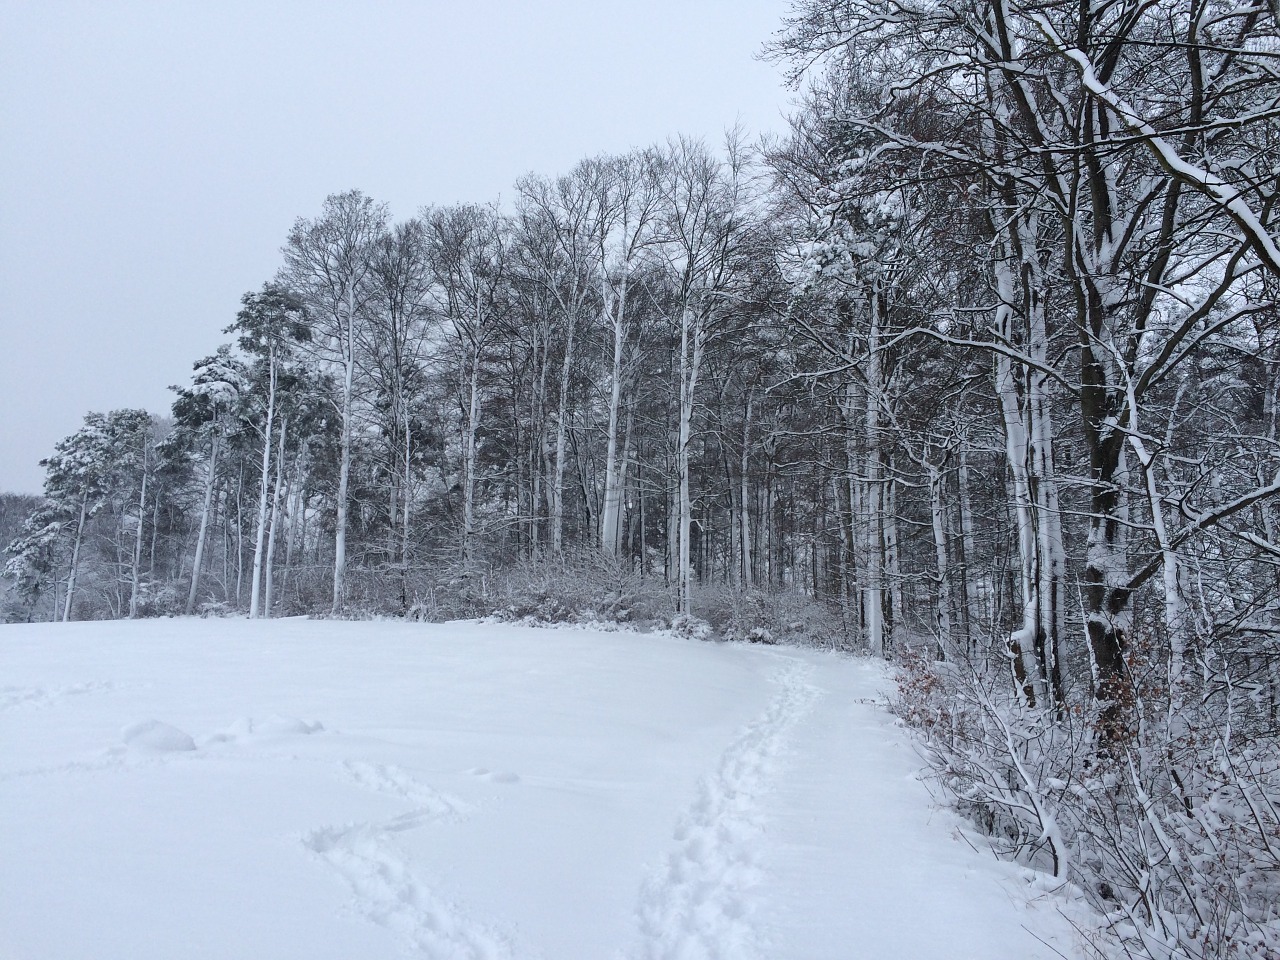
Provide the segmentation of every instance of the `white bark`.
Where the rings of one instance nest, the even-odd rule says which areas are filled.
[[[285,590],[292,567],[295,542],[300,550],[305,548],[305,519],[303,515],[303,495],[304,479],[302,473],[303,458],[301,454],[296,458],[291,482],[290,501],[286,511],[285,548],[285,559],[281,577],[280,588],[281,594]]]
[[[192,568],[191,583],[185,608],[185,613],[188,617],[193,613],[195,602],[198,592],[199,582],[207,531],[212,505],[218,456],[220,444],[220,434],[215,430],[212,437],[201,515]]]
[[[704,345],[703,325],[700,317],[692,307],[686,306],[681,317],[679,432],[677,446],[678,505],[679,527],[678,533],[679,555],[677,574],[677,593],[680,613],[689,614],[693,580],[691,549],[692,507],[690,485],[690,446],[695,395],[701,364]]]
[[[569,411],[568,398],[574,351],[576,321],[571,312],[566,318],[565,346],[561,372],[552,487],[551,547],[553,555],[558,558],[563,556],[564,487],[564,477],[566,457],[566,443]]]
[[[885,549],[883,529],[885,496],[880,447],[880,403],[879,390],[881,382],[880,325],[878,296],[873,292],[868,299],[867,359],[865,369],[867,388],[865,392],[864,424],[867,447],[865,471],[866,479],[863,501],[866,508],[865,526],[866,534],[864,561],[864,615],[869,651],[874,657],[886,654],[883,615],[883,591],[885,575]]]
[[[138,507],[137,525],[132,564],[131,587],[128,614],[129,619],[134,619],[137,615],[140,574],[147,488],[150,470],[148,465],[146,448],[147,442],[144,438],[143,471]]]
[[[609,298],[607,277],[603,282],[606,305],[612,299],[613,354],[607,440],[605,486],[601,519],[600,545],[603,552],[609,555],[616,555],[620,547],[620,518],[625,482],[622,477],[626,465],[618,463],[617,448],[617,434],[620,416],[625,335],[625,311],[627,295],[627,279],[625,271],[617,298]]]
[[[952,657],[954,653],[951,619],[952,596],[950,570],[947,547],[947,526],[943,487],[943,475],[937,465],[927,464],[930,499],[932,528],[935,550],[936,573],[938,585],[936,605],[936,625],[939,647],[945,656]]]
[[[259,611],[263,558],[268,508],[277,377],[274,347],[270,347],[267,360],[269,369],[268,400],[263,434],[261,475],[260,479],[249,614],[249,619],[257,619]]]
[[[265,575],[263,613],[264,617],[271,618],[273,603],[273,584],[274,562],[282,490],[284,482],[285,447],[287,434],[288,420],[287,416],[282,419],[280,428],[277,455],[277,469],[268,525],[269,531],[265,563]]]
[[[960,522],[962,560],[961,573],[964,590],[966,641],[972,645],[975,633],[983,620],[979,608],[976,559],[976,540],[974,532],[967,452],[967,446],[961,445],[958,472],[959,499],[958,506]]]
[[[336,508],[334,578],[331,614],[338,615],[345,605],[346,544],[351,456],[355,352],[355,329],[356,317],[355,288],[353,284],[348,287],[346,299],[346,322],[343,334],[345,345],[343,352],[343,385],[341,415],[340,469]]]
[[[754,587],[749,499],[749,461],[751,446],[751,428],[753,404],[752,396],[748,395],[744,416],[742,448],[740,471],[740,524],[741,528],[740,541],[742,564],[742,584],[744,589],[750,590]]]
[[[482,414],[482,402],[479,378],[481,364],[478,345],[476,345],[471,359],[469,381],[469,399],[467,421],[464,434],[463,491],[463,561],[470,561],[473,557],[475,528],[474,511],[476,480],[477,441],[480,418]]]
[[[400,558],[405,577],[409,560],[409,548],[411,529],[411,517],[413,497],[412,478],[412,444],[411,423],[407,403],[404,408],[404,473],[402,499],[402,530]]]
[[[73,548],[62,618],[63,622],[70,622],[70,617],[72,610],[78,572],[80,551],[83,540],[83,531],[87,513],[87,497],[82,497]]]
[[[883,526],[885,549],[885,574],[890,601],[889,610],[892,618],[888,640],[892,649],[900,649],[905,640],[906,625],[905,620],[905,604],[902,586],[903,580],[900,563],[900,554],[898,530],[898,511],[896,499],[896,482],[890,469],[884,479],[884,494],[885,502]]]
[[[1019,597],[1021,601],[1021,625],[1007,641],[1015,683],[1030,703],[1042,703],[1045,696],[1041,667],[1036,657],[1036,639],[1041,636],[1039,556],[1035,510],[1029,465],[1033,459],[1029,427],[1021,405],[1012,359],[998,351],[995,355],[995,385],[1004,425],[1006,458],[1012,482],[1019,561]],[[1006,263],[999,260],[995,265],[998,292],[1003,302],[997,309],[996,329],[1004,340],[1012,341],[1013,309],[1008,305],[1015,301],[1014,280]]]

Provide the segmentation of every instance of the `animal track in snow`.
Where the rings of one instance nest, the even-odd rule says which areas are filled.
[[[712,960],[753,955],[755,938],[751,922],[750,890],[761,878],[753,841],[762,829],[760,801],[774,779],[774,761],[792,727],[806,714],[821,694],[808,678],[812,668],[798,660],[789,661],[774,679],[782,688],[763,714],[743,729],[722,755],[715,771],[700,781],[694,801],[673,832],[674,847],[663,864],[642,887],[637,908],[640,942],[628,955],[636,960]]]

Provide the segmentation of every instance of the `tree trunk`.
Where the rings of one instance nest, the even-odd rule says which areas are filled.
[[[304,485],[303,466],[303,456],[301,452],[296,459],[291,484],[290,504],[287,510],[285,544],[285,559],[280,582],[280,595],[284,594],[292,567],[295,548],[305,553],[305,519],[302,515],[303,511],[303,489]]]
[[[692,509],[690,483],[690,446],[695,393],[701,365],[703,346],[702,323],[691,308],[686,307],[682,313],[681,334],[680,396],[679,429],[677,449],[678,503],[678,533],[679,555],[677,577],[677,591],[679,610],[682,614],[689,614],[693,579],[691,548]]]
[[[961,542],[961,554],[960,571],[964,592],[964,607],[965,639],[967,649],[973,649],[975,631],[979,629],[980,618],[976,577],[976,541],[974,533],[972,505],[970,497],[969,469],[967,455],[967,445],[961,444],[957,481],[959,490],[958,506]]]
[[[404,431],[404,475],[402,501],[402,530],[400,550],[401,580],[401,598],[402,608],[407,609],[407,587],[411,528],[412,492],[412,463],[411,458],[412,446],[411,424],[407,403],[404,410],[405,418]]]
[[[268,543],[265,564],[265,576],[263,614],[266,618],[271,618],[273,605],[273,583],[274,561],[281,496],[284,480],[285,449],[288,423],[287,415],[281,422],[277,456],[277,470],[270,511]]]
[[[83,496],[81,503],[73,548],[67,587],[62,618],[63,622],[69,622],[72,610],[78,571],[80,550],[83,539],[83,531],[87,513],[87,496]]]
[[[348,295],[349,314],[347,328],[345,332],[347,341],[344,359],[344,375],[341,420],[341,443],[339,484],[337,492],[333,597],[331,615],[335,616],[341,613],[345,605],[346,539],[348,519],[348,505],[352,431],[352,408],[354,377],[354,293]]]
[[[207,530],[213,498],[217,461],[220,443],[220,436],[215,430],[213,434],[202,509],[193,562],[191,583],[184,613],[188,616],[192,615],[197,595]]]
[[[622,376],[625,339],[625,310],[627,290],[627,280],[624,272],[622,288],[613,305],[613,355],[607,441],[605,486],[601,522],[601,550],[609,555],[616,555],[620,545],[620,519],[625,483],[625,463],[619,464],[617,456],[617,431],[620,417]],[[606,278],[603,282],[607,288],[608,282]]]
[[[869,324],[867,333],[866,390],[865,400],[866,478],[864,501],[866,508],[866,531],[864,609],[869,651],[874,656],[882,657],[886,653],[883,617],[883,592],[885,575],[884,512],[885,491],[881,467],[880,408],[881,358],[878,296],[874,292],[869,299]]]
[[[930,498],[932,527],[935,550],[936,572],[938,586],[936,598],[936,624],[939,652],[944,659],[954,655],[951,619],[951,580],[948,557],[947,524],[943,490],[943,474],[935,464],[927,464]]]
[[[244,497],[244,466],[242,461],[236,488],[236,497],[235,501],[236,511],[236,569],[235,600],[237,608],[241,607],[243,602],[242,598],[244,555],[244,519],[243,515]]]
[[[563,483],[566,448],[568,402],[576,323],[571,313],[566,320],[567,326],[565,348],[561,374],[552,493],[551,544],[553,556],[559,558],[563,556],[563,535],[564,501]]]
[[[462,558],[465,563],[473,559],[474,542],[474,509],[478,427],[482,411],[479,382],[480,362],[479,346],[476,345],[472,359],[469,384],[470,391],[466,433],[464,437],[463,490],[463,535]]]
[[[138,525],[136,530],[132,564],[131,589],[130,593],[128,619],[134,619],[137,615],[142,549],[143,544],[146,497],[149,473],[144,441],[143,473],[138,506]]]
[[[889,462],[884,481],[884,496],[885,502],[883,526],[885,549],[885,573],[888,590],[888,641],[891,649],[900,649],[905,642],[906,628],[906,611],[903,592],[903,580],[900,561],[900,542],[898,532],[898,514],[896,497],[897,485],[892,468]]]
[[[740,509],[742,573],[742,585],[745,590],[752,590],[754,586],[749,498],[749,466],[751,446],[751,430],[753,406],[753,397],[748,393],[744,415],[741,462],[740,467]]]
[[[268,357],[269,371],[268,403],[263,436],[261,481],[260,479],[250,600],[249,619],[256,619],[259,613],[260,593],[262,578],[262,567],[267,520],[272,446],[277,375],[274,353]]]
[[[1041,617],[1038,527],[1030,466],[1033,460],[1028,419],[1022,405],[1012,362],[1007,355],[997,352],[995,356],[995,383],[1004,423],[1006,456],[1013,488],[1019,559],[1019,578],[1021,610],[1021,626],[1008,638],[1007,645],[1017,684],[1030,707],[1044,700],[1044,666],[1036,656],[1036,651],[1043,648]],[[1003,303],[997,309],[996,327],[1005,340],[1013,342],[1013,311],[1009,304],[1015,296],[1012,278],[1005,264],[996,265],[997,283]]]

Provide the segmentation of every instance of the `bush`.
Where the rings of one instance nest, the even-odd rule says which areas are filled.
[[[673,635],[684,638],[704,641],[713,639],[714,635],[712,628],[706,621],[688,614],[676,614],[671,621],[670,628]]]
[[[1126,955],[1152,958],[1274,960],[1280,953],[1280,751],[1272,735],[1251,736],[1238,719],[1247,713],[1246,703],[1226,703],[1236,685],[1224,674],[1226,661],[1206,649],[1199,670],[1206,687],[1171,705],[1168,690],[1144,689],[1142,721],[1126,744],[1100,746],[1091,703],[1085,691],[1057,709],[1030,706],[1014,695],[1008,667],[961,659],[939,664],[920,656],[906,656],[901,664],[895,710],[919,734],[936,779],[958,807],[988,835],[998,852],[1074,884],[1102,915]]]
[[[770,592],[713,586],[698,590],[691,605],[695,615],[705,620],[717,635],[725,639],[763,643],[783,643],[851,650],[852,642],[837,611],[798,590],[792,589]]]
[[[523,561],[505,568],[494,575],[489,599],[493,614],[506,620],[546,624],[567,623],[593,623],[628,624],[643,628],[664,624],[673,604],[672,592],[661,580],[643,577],[625,561],[587,552],[568,556],[562,561]]]
[[[354,569],[348,572],[345,617],[401,616],[414,621],[433,622],[491,616],[505,621],[544,625],[565,624],[624,625],[643,630],[669,627],[682,635],[770,644],[789,643],[849,650],[854,644],[838,611],[796,589],[775,591],[743,590],[714,585],[696,589],[689,618],[673,619],[677,606],[674,590],[661,576],[641,574],[629,560],[608,557],[594,550],[582,550],[558,559],[523,560],[503,565],[459,562],[378,570]],[[293,570],[276,603],[275,615],[327,613],[331,601],[332,571],[321,566]]]
[[[144,582],[139,584],[137,612],[139,617],[149,618],[178,616],[184,612],[185,604],[185,597],[180,596],[179,584],[171,582],[154,583]]]

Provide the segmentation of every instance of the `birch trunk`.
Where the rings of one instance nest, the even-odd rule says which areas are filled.
[[[976,557],[976,543],[970,494],[969,470],[966,445],[961,445],[957,482],[959,489],[958,507],[961,539],[961,555],[960,571],[964,592],[965,639],[968,649],[972,650],[974,642],[974,633],[983,619],[979,609],[978,591],[976,580],[976,567],[972,565]]]
[[[1015,682],[1029,705],[1033,706],[1044,700],[1042,665],[1036,660],[1037,638],[1043,636],[1040,627],[1040,586],[1038,538],[1031,479],[1028,467],[1032,460],[1031,441],[1027,421],[1020,403],[1012,360],[1002,352],[995,353],[995,383],[1004,425],[1006,458],[1012,483],[1019,559],[1019,595],[1021,610],[1021,625],[1008,639],[1007,646]],[[996,327],[1004,339],[1012,341],[1013,311],[1009,305],[1015,296],[1012,278],[1005,263],[996,265],[997,285],[1003,303],[997,309]]]
[[[277,378],[274,350],[268,358],[269,370],[269,385],[267,410],[264,428],[262,454],[262,467],[260,480],[250,600],[249,619],[257,619],[259,612],[263,559],[269,499],[271,462]]]
[[[288,416],[282,419],[280,429],[277,456],[277,471],[271,505],[268,527],[269,531],[265,565],[265,577],[263,611],[263,616],[270,619],[273,607],[273,583],[274,561],[281,496],[284,480],[285,449],[288,423]]]
[[[547,348],[546,338],[535,334],[534,352],[538,375],[532,400],[532,423],[533,437],[530,454],[531,482],[531,505],[530,528],[531,554],[537,560],[542,554],[540,513],[544,496],[543,481],[547,471],[546,454],[545,396],[546,392]],[[541,356],[539,359],[539,346],[541,346]]]
[[[220,444],[220,437],[215,429],[212,439],[200,523],[198,531],[193,562],[191,583],[184,612],[188,616],[192,615],[198,590],[207,531],[213,498],[216,470]]]
[[[881,357],[879,349],[879,311],[878,294],[873,293],[869,300],[869,324],[867,332],[866,390],[864,414],[867,452],[865,474],[866,533],[864,607],[869,652],[874,656],[883,656],[885,652],[883,612],[884,558],[884,494],[880,445],[880,409]]]
[[[407,588],[411,526],[411,513],[413,496],[411,455],[412,449],[411,423],[407,403],[404,408],[405,421],[404,470],[402,504],[402,531],[400,549],[401,581],[401,595],[402,607],[407,608]]]
[[[78,572],[79,557],[83,536],[83,531],[87,513],[87,496],[82,498],[73,546],[70,568],[62,618],[63,622],[70,622],[70,617],[73,607],[73,602]]]
[[[885,548],[885,575],[889,598],[888,642],[891,651],[900,648],[905,641],[906,620],[900,557],[900,542],[898,532],[898,515],[896,497],[896,482],[889,462],[884,477],[884,517],[883,524]]]
[[[616,555],[620,545],[620,517],[625,483],[619,476],[626,468],[617,462],[617,430],[620,417],[623,358],[625,339],[625,312],[627,281],[624,272],[622,287],[613,306],[613,355],[607,441],[605,486],[601,519],[600,543],[602,551],[608,555]]]
[[[935,549],[936,571],[938,586],[936,601],[936,624],[939,651],[945,659],[954,656],[951,616],[952,601],[950,567],[948,559],[947,524],[945,505],[943,494],[943,476],[939,468],[932,464],[927,464],[930,498],[932,527]]]
[[[301,453],[296,459],[291,483],[290,502],[286,512],[285,556],[280,585],[280,593],[283,594],[287,586],[292,567],[295,548],[301,551],[305,551],[305,519],[302,515],[304,478],[302,473],[303,457]]]
[[[464,563],[473,559],[474,543],[474,510],[478,428],[482,410],[479,382],[480,366],[479,346],[475,346],[472,359],[469,383],[469,402],[466,433],[464,437],[463,490],[463,534],[462,557]]]
[[[355,360],[354,356],[355,298],[354,287],[349,287],[347,295],[347,323],[344,331],[345,345],[343,358],[344,370],[341,421],[341,442],[339,484],[336,505],[334,579],[331,615],[341,614],[345,604],[346,542],[352,433],[352,415]]]
[[[144,441],[143,473],[138,506],[138,522],[135,538],[131,576],[131,587],[128,612],[128,619],[135,619],[137,614],[140,574],[143,540],[146,497],[149,473]]]
[[[561,375],[552,492],[551,545],[553,555],[557,558],[563,557],[564,493],[563,489],[567,431],[568,395],[572,365],[576,322],[571,313],[567,319],[567,329]]]
[[[751,446],[751,427],[753,407],[753,398],[748,394],[744,415],[742,450],[740,469],[740,509],[742,572],[742,584],[745,590],[751,590],[754,586],[751,531],[749,487],[749,461]]]
[[[687,306],[682,313],[681,328],[680,411],[677,456],[679,529],[679,560],[677,589],[680,613],[689,614],[693,577],[691,550],[691,535],[692,513],[690,482],[690,446],[695,393],[701,365],[704,344],[700,318]]]

